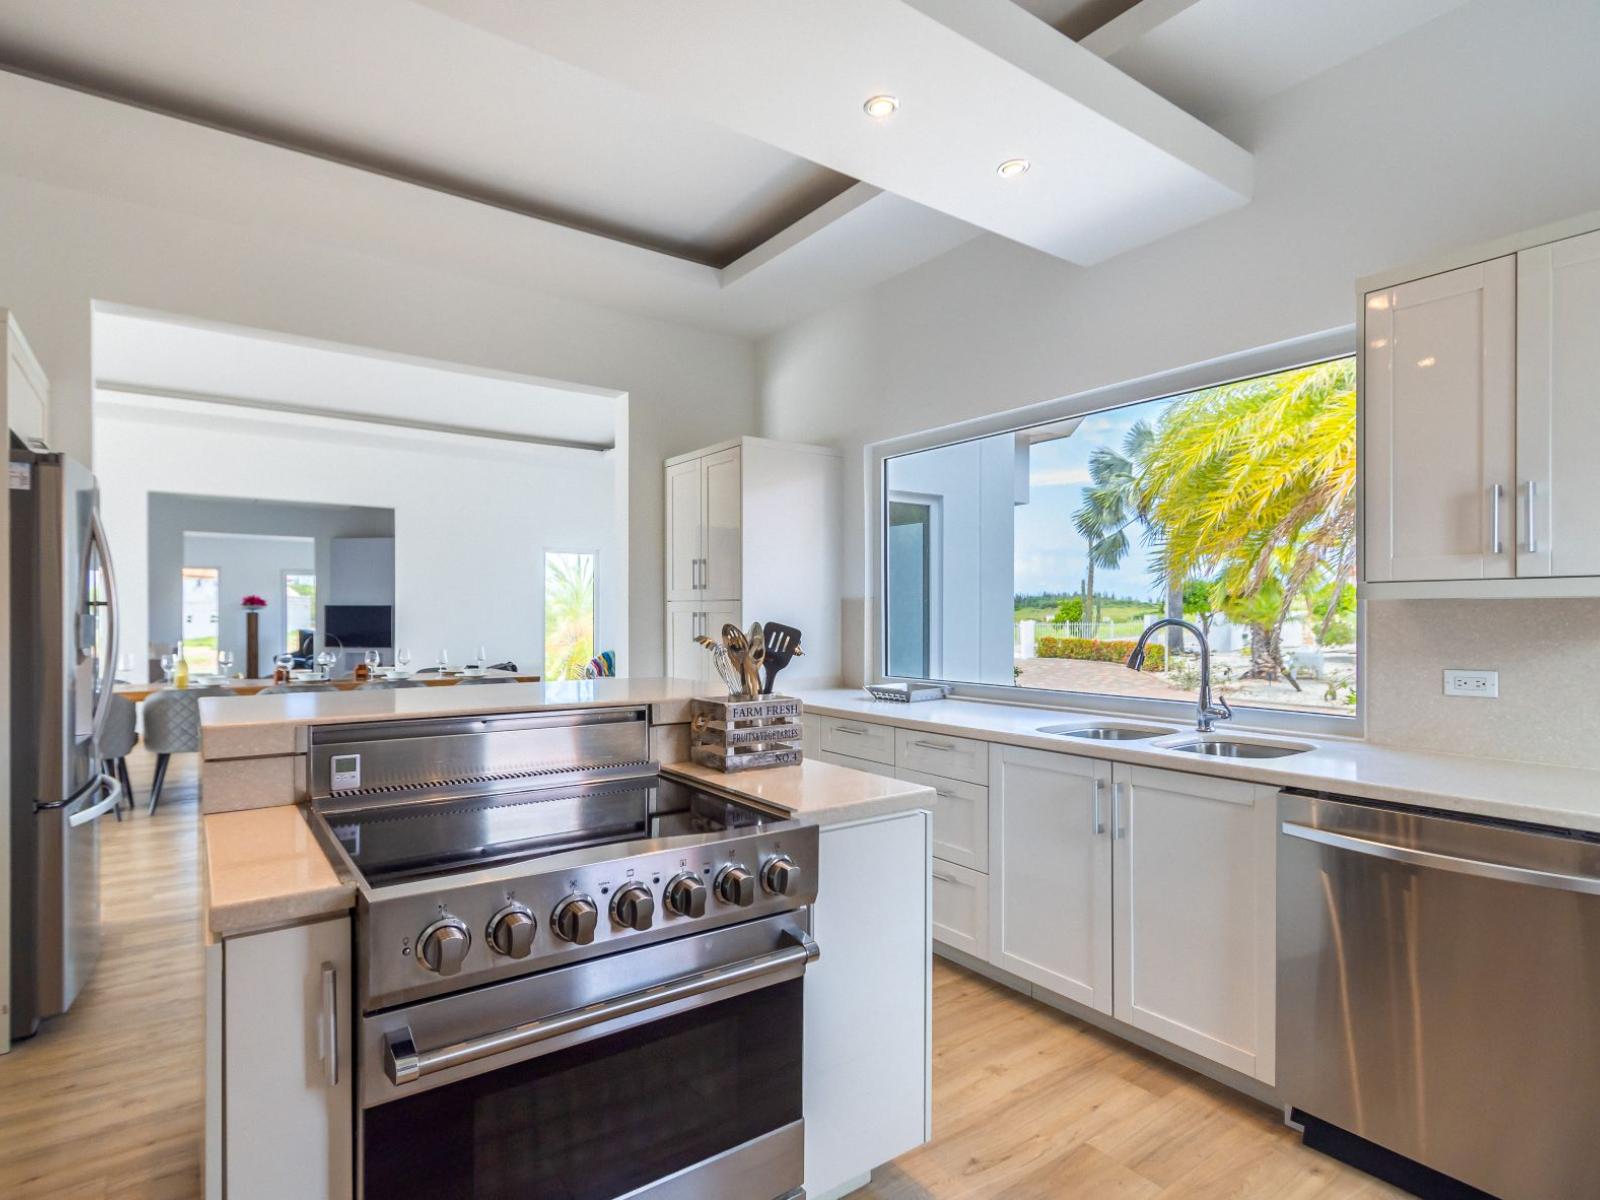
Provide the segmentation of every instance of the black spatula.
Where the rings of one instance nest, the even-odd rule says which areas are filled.
[[[777,674],[795,658],[803,653],[800,647],[801,631],[795,628],[774,622],[767,622],[764,627],[764,642],[765,652],[763,665],[764,675],[762,694],[771,694]]]

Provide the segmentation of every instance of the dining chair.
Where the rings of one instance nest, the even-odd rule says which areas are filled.
[[[134,807],[134,795],[126,761],[126,757],[138,743],[137,722],[137,705],[126,696],[112,695],[103,733],[97,746],[102,762],[102,770],[119,781],[130,812]],[[116,819],[122,821],[122,804],[116,806]]]
[[[158,754],[147,813],[153,816],[157,808],[171,756],[175,753],[197,753],[200,749],[201,728],[198,710],[199,699],[209,696],[234,696],[234,692],[225,686],[188,689],[170,688],[153,693],[144,703],[144,739],[147,750]]]

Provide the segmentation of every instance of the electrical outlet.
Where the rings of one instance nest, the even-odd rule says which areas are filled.
[[[1446,669],[1444,673],[1444,694],[1448,696],[1486,698],[1498,698],[1498,672],[1483,670]]]

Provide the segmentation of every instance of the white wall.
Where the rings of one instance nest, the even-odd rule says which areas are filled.
[[[117,547],[119,571],[142,571],[146,579],[148,655],[157,659],[179,636],[180,568],[185,565],[211,565],[186,555],[185,530],[258,535],[280,534],[308,538],[312,546],[303,559],[317,573],[320,629],[322,604],[342,602],[334,591],[333,540],[348,536],[394,536],[394,513],[388,509],[273,502],[258,497],[246,501],[152,490],[148,498],[146,543]],[[256,591],[270,602],[260,618],[261,669],[269,669],[272,655],[281,650],[282,614],[278,577],[258,574],[255,582],[241,588],[222,579],[221,630],[225,647],[235,651],[241,671],[245,666],[245,618],[237,603],[247,591]],[[182,431],[185,458],[211,452],[204,427]],[[125,633],[122,648],[140,670],[147,659],[145,643],[134,644]],[[186,467],[167,479],[145,481],[161,489],[182,486],[188,474]],[[394,603],[392,565],[385,582],[383,603]],[[106,509],[139,500],[106,493]],[[217,447],[217,453],[233,449],[232,440]]]
[[[609,645],[629,621],[625,555],[614,518],[615,454],[600,455],[458,437],[372,434],[321,420],[193,415],[109,400],[98,407],[94,426],[106,532],[118,556],[119,584],[126,612],[126,644],[135,649],[149,641],[148,563],[139,549],[149,544],[149,493],[182,484],[201,495],[388,509],[394,510],[396,636],[424,666],[444,646],[459,663],[483,643],[494,660],[515,660],[522,669],[539,671],[543,658],[542,557],[545,548],[597,551],[600,644]]]
[[[237,671],[247,667],[247,614],[238,606],[241,596],[254,593],[268,600],[268,608],[260,613],[258,635],[259,670],[267,670],[274,654],[282,652],[286,646],[282,576],[284,571],[314,573],[316,544],[312,539],[256,536],[184,534],[181,566],[210,568],[218,571],[217,650],[233,652]],[[152,600],[147,613],[152,622],[152,642],[164,642],[154,621],[168,615]],[[151,570],[151,583],[164,572],[157,568]]]
[[[764,436],[839,443],[854,463],[863,444],[1065,396],[1354,323],[1354,281],[1364,274],[1600,207],[1600,7],[1591,0],[1479,0],[1233,119],[1222,131],[1257,154],[1257,197],[1236,213],[1084,270],[989,236],[974,242],[769,338],[762,345],[760,403]],[[846,603],[856,620],[845,673],[858,678],[864,669],[867,580],[863,472],[847,472]],[[1385,646],[1375,637],[1367,661],[1367,696],[1384,689]],[[1459,749],[1511,753],[1516,746],[1479,743]],[[1600,745],[1569,751],[1600,763]]]
[[[625,289],[610,308],[545,292],[535,269],[518,285],[446,264],[436,249],[451,231],[430,238],[431,252],[362,252],[374,191],[386,196],[409,185],[363,177],[354,199],[330,180],[339,168],[301,172],[273,147],[255,147],[298,192],[262,209],[301,211],[320,236],[288,235],[247,205],[213,203],[217,158],[199,152],[174,153],[153,164],[178,199],[168,208],[121,199],[119,171],[102,171],[90,193],[38,181],[57,169],[50,148],[117,139],[124,122],[61,124],[58,105],[45,101],[60,89],[7,75],[5,121],[32,137],[37,153],[0,160],[0,305],[13,308],[53,384],[55,441],[79,459],[91,456],[91,303],[102,301],[246,327],[624,392],[628,470],[616,474],[617,513],[627,515],[626,574],[617,585],[634,597],[626,638],[616,638],[628,674],[659,674],[664,663],[661,460],[754,429],[754,347],[749,340],[631,314]],[[436,196],[426,209],[464,213],[461,230],[481,229],[471,202]],[[476,243],[462,248],[461,263],[487,257]],[[130,110],[79,97],[113,115]],[[148,152],[161,157],[166,143],[156,141]]]

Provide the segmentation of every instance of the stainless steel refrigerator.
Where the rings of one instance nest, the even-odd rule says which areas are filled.
[[[43,1020],[68,1010],[93,972],[100,949],[99,822],[120,800],[120,785],[101,770],[97,745],[112,699],[117,647],[115,586],[110,556],[98,514],[96,482],[89,469],[63,456],[13,448],[10,457],[12,676],[11,680],[12,960],[11,1037],[30,1037]]]

